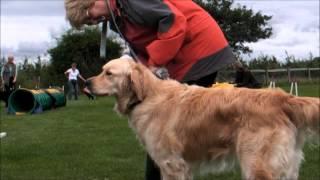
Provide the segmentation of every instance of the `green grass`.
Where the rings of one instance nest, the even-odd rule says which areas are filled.
[[[145,152],[136,139],[125,118],[120,118],[113,110],[113,98],[101,98],[95,101],[89,101],[84,97],[78,101],[73,101],[68,103],[67,107],[57,109],[49,111],[36,115],[10,116],[5,114],[3,109],[1,109],[1,131],[7,132],[7,137],[1,139],[1,148],[0,180],[6,180],[97,180],[139,180],[144,178],[144,166]],[[306,161],[302,165],[300,175],[302,180],[311,180],[320,178],[320,167],[319,146],[305,146]],[[217,179],[220,180],[236,180],[241,179],[239,170],[235,170],[234,172],[195,178],[201,180]],[[319,85],[307,84],[299,87],[300,94],[307,96],[319,96]]]

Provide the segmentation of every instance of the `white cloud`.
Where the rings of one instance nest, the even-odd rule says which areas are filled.
[[[5,55],[10,52],[15,54],[19,56],[30,55],[34,54],[36,56],[40,53],[45,53],[49,45],[53,41],[52,36],[57,36],[67,24],[63,16],[1,16],[1,43],[2,53]]]
[[[40,16],[38,15],[45,16],[59,16],[65,13],[64,6],[64,0],[1,0],[1,14],[9,16]]]
[[[286,56],[285,51],[292,55],[296,56],[298,58],[308,58],[311,52],[315,56],[319,56],[319,7],[319,1],[235,1],[241,4],[260,12],[263,14],[272,16],[270,23],[273,29],[273,35],[269,39],[261,40],[256,43],[247,44],[254,50],[252,56],[256,56],[261,54],[270,55],[274,55],[282,60]]]
[[[1,0],[1,32],[0,36],[1,52],[5,57],[8,53],[12,53],[19,57],[15,59],[23,59],[24,56],[37,56],[46,52],[48,48],[52,43],[52,37],[58,36],[68,24],[65,19],[64,0]]]

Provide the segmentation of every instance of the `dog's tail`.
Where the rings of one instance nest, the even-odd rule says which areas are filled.
[[[288,103],[285,109],[285,111],[288,116],[295,126],[297,127],[298,131],[303,131],[309,135],[316,135],[318,138],[320,135],[320,98],[306,97],[290,97],[288,101]]]

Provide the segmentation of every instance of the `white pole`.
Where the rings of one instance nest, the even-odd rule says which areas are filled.
[[[293,88],[294,83],[292,81],[291,83],[290,94],[292,94]]]
[[[269,89],[270,88],[275,88],[275,81],[270,81]]]
[[[296,81],[295,83],[295,93],[297,97],[298,95],[298,86]]]

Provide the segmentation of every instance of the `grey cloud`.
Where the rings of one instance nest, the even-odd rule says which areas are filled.
[[[315,55],[319,55],[319,41],[317,41],[319,37],[319,1],[302,1],[277,1],[273,2],[268,0],[269,1],[263,1],[235,0],[235,2],[239,2],[241,4],[247,5],[248,8],[251,8],[255,11],[259,11],[263,14],[271,15],[272,17],[270,24],[273,28],[273,34],[270,38],[265,40],[261,40],[257,43],[253,44],[254,43],[250,44],[254,52],[253,54],[257,54],[261,52],[268,54],[272,54],[280,57],[285,54],[285,49],[299,57],[307,56],[310,51]]]
[[[319,32],[319,19],[310,21],[307,23],[303,25],[302,24],[299,30],[301,30],[303,32]]]
[[[36,42],[38,43],[32,42],[21,42],[16,49],[7,47],[1,47],[1,56],[7,56],[8,54],[12,54],[17,58],[15,58],[17,62],[19,62],[25,58],[23,57],[35,57],[39,55],[42,55],[46,53],[50,43],[42,41],[44,42]]]
[[[10,53],[14,52],[14,49],[11,47],[2,47],[2,45],[0,51],[1,57],[4,56],[8,55]]]
[[[36,42],[38,43],[32,42],[23,42],[18,45],[17,51],[23,54],[23,53],[28,55],[30,54],[45,53],[48,48],[48,43],[46,42]]]
[[[65,13],[64,6],[64,1],[62,0],[1,0],[1,15],[12,16],[55,16],[60,15]]]

